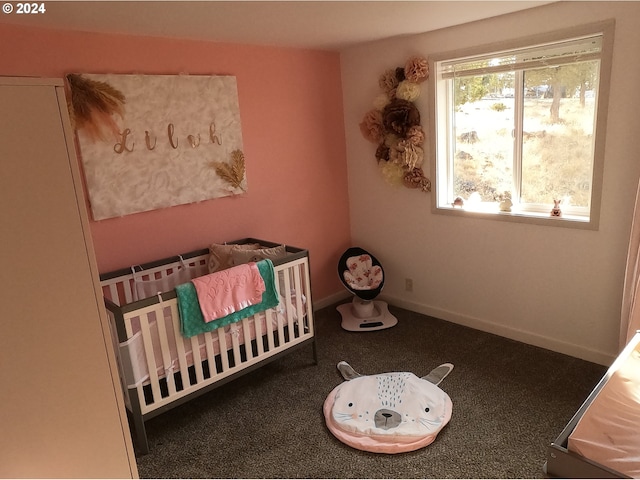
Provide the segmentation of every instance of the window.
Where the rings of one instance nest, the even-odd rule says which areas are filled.
[[[458,211],[500,218],[548,223],[552,221],[595,229],[598,223],[602,176],[606,109],[611,50],[610,40],[612,23],[604,23],[546,37],[494,47],[477,48],[472,51],[438,55],[431,57],[433,113],[432,122],[432,145],[435,161],[435,211],[449,213]],[[550,215],[557,201],[562,217]]]

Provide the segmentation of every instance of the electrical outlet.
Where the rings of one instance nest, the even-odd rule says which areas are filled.
[[[405,290],[409,292],[412,292],[413,290],[413,280],[410,278],[406,278],[405,281]]]

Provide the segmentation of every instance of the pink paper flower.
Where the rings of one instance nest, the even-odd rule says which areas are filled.
[[[424,171],[420,168],[415,168],[410,171],[404,175],[403,182],[406,187],[411,188],[419,189],[422,191],[427,192],[431,191],[431,181],[424,176]]]
[[[373,143],[379,144],[383,141],[385,134],[382,119],[382,113],[378,110],[373,109],[368,112],[359,126],[362,134],[365,138]]]
[[[423,144],[425,139],[425,135],[421,125],[413,125],[407,132],[407,140],[414,145],[419,146]]]
[[[415,56],[407,60],[404,70],[406,79],[410,81],[415,83],[419,83],[423,82],[428,78],[429,74],[429,68],[427,60],[423,57]]]

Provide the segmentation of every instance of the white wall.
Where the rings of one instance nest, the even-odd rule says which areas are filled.
[[[606,365],[617,354],[623,280],[631,218],[640,169],[640,64],[637,53],[640,48],[640,2],[568,2],[547,5],[526,11],[428,33],[397,38],[348,49],[341,55],[346,126],[352,242],[374,253],[384,265],[386,275],[384,295],[392,304]],[[403,65],[408,56],[425,55],[541,33],[613,18],[616,22],[606,145],[602,207],[599,231],[591,231],[446,216],[432,213],[432,195],[388,185],[383,181],[374,158],[375,146],[362,137],[358,125],[379,93],[378,76],[387,69]],[[428,106],[426,85],[417,104],[421,112],[423,128],[428,131]],[[413,293],[405,292],[405,278],[413,278]]]

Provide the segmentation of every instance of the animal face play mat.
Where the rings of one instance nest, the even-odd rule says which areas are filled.
[[[420,378],[409,372],[396,372],[365,376],[357,373],[345,362],[339,362],[338,367],[346,381],[334,388],[325,401],[323,410],[327,426],[333,435],[345,444],[358,449],[378,453],[398,453],[412,451],[426,446],[433,442],[440,431],[450,420],[452,413],[452,402],[448,395],[436,385],[454,368],[452,364],[444,364],[436,368],[427,376]]]

